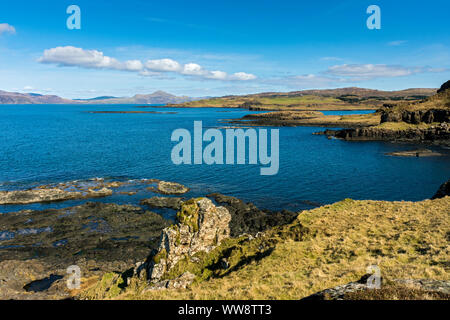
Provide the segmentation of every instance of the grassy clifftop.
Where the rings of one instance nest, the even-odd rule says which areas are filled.
[[[183,267],[197,274],[197,280],[188,289],[147,290],[145,282],[136,281],[127,288],[119,291],[116,284],[105,285],[105,279],[93,289],[84,292],[83,298],[150,299],[299,299],[324,289],[356,280],[366,273],[366,268],[370,265],[376,265],[380,268],[382,277],[386,279],[425,279],[450,280],[449,262],[450,250],[450,196],[439,199],[416,202],[356,201],[348,199],[312,210],[301,212],[293,223],[267,231],[259,237],[252,239],[245,237],[226,240],[212,252],[194,263],[186,264]],[[228,268],[220,268],[218,263],[224,259],[229,263]],[[113,291],[114,295],[104,294]]]

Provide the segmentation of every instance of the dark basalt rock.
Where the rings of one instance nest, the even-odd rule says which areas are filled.
[[[448,181],[442,184],[436,193],[431,199],[433,199],[442,198],[446,196],[450,196],[450,178]]]
[[[346,129],[335,131],[330,130],[324,134],[327,134],[344,140],[365,141],[375,140],[384,141],[401,141],[424,142],[439,144],[450,144],[450,124],[443,123],[426,129],[391,130],[380,128],[370,127],[350,129]]]
[[[448,89],[450,88],[450,80],[449,80],[443,84],[442,85],[440,88],[440,89],[437,90],[437,93],[439,93],[443,92]]]
[[[0,299],[54,299],[67,297],[66,282],[68,276],[66,268],[74,264],[80,267],[83,279],[109,272],[126,269],[147,257],[149,252],[158,246],[158,239],[163,229],[171,223],[158,214],[130,205],[121,205],[89,202],[79,206],[61,209],[51,209],[40,211],[25,211],[0,215],[0,235],[4,234],[8,235],[0,238]]]
[[[217,193],[206,195],[212,198],[218,203],[228,209],[232,218],[230,224],[230,232],[232,237],[235,237],[245,233],[253,235],[259,232],[264,231],[272,227],[291,223],[296,218],[298,214],[287,210],[284,210],[280,212],[274,212],[267,210],[261,210],[251,203],[246,203],[237,198]]]
[[[422,122],[429,124],[436,122],[442,123],[443,122],[450,122],[450,110],[446,109],[440,109],[422,110],[410,111],[406,110],[400,111],[394,111],[387,109],[381,111],[381,123],[388,122],[403,122],[411,124],[418,124]]]

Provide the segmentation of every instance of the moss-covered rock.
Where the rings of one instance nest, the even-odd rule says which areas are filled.
[[[216,207],[208,198],[199,198],[189,200],[183,203],[177,214],[177,224],[171,226],[164,229],[161,236],[158,248],[149,258],[147,262],[141,265],[136,271],[137,275],[141,273],[144,268],[147,271],[148,279],[153,282],[180,277],[184,272],[191,270],[183,265],[189,265],[191,261],[198,261],[200,256],[204,253],[209,252],[219,245],[223,240],[228,238],[230,234],[229,224],[231,217],[227,209],[223,207]],[[174,265],[178,265],[176,271],[171,272]],[[195,275],[199,272],[191,272]]]

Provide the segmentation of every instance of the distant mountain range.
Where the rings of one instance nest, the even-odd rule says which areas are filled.
[[[186,96],[176,96],[160,90],[150,94],[137,94],[131,97],[100,96],[88,99],[65,99],[55,95],[43,95],[35,93],[26,93],[8,92],[0,90],[0,104],[145,104],[182,104],[195,101],[207,99],[210,97],[194,98]],[[237,98],[261,98],[290,97],[310,95],[326,97],[338,97],[342,99],[355,100],[364,100],[372,98],[409,99],[419,99],[433,95],[437,89],[423,88],[418,88],[394,91],[385,91],[353,87],[348,88],[308,90],[287,92],[269,92],[237,96],[232,95],[222,97],[222,99]]]
[[[0,104],[166,104],[170,103],[171,104],[182,103],[196,100],[198,99],[185,96],[177,96],[161,91],[157,91],[151,94],[137,94],[132,97],[122,97],[104,96],[88,99],[65,99],[55,95],[43,95],[35,93],[26,93],[8,92],[0,90]]]

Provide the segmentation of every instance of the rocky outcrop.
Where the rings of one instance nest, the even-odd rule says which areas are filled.
[[[450,109],[442,109],[420,110],[416,110],[412,111],[408,110],[395,110],[385,109],[380,111],[381,117],[381,123],[388,122],[403,122],[411,124],[427,123],[428,124],[435,123],[450,122]]]
[[[84,192],[76,191],[68,191],[58,188],[50,188],[13,191],[0,191],[0,205],[13,204],[27,204],[41,202],[63,201],[66,200],[88,198],[109,196],[113,193],[112,190],[105,187],[97,190],[91,189]]]
[[[440,93],[445,91],[449,89],[450,89],[450,80],[448,80],[448,81],[441,85],[441,86],[437,91],[437,93]]]
[[[182,194],[187,193],[190,189],[181,184],[174,182],[162,181],[158,181],[158,183],[157,188],[151,187],[148,188],[149,191],[151,191],[159,193],[168,195],[173,194]]]
[[[231,214],[230,233],[232,237],[236,237],[245,233],[253,235],[273,227],[290,223],[296,218],[298,214],[287,210],[284,210],[280,212],[274,212],[267,210],[264,211],[259,209],[252,203],[246,203],[237,198],[217,193],[206,195],[212,198],[218,203],[228,209],[229,213]]]
[[[169,208],[173,209],[178,210],[181,208],[182,202],[183,204],[182,198],[178,197],[151,197],[153,198],[145,199],[141,200],[140,203],[141,205],[145,205],[152,208]]]
[[[158,247],[150,256],[146,262],[137,266],[135,273],[142,276],[142,271],[146,271],[148,280],[153,283],[160,281],[170,280],[169,271],[182,259],[193,259],[196,254],[202,252],[209,252],[230,236],[230,229],[229,224],[231,220],[231,216],[226,208],[215,206],[210,199],[203,198],[189,200],[183,203],[181,209],[177,214],[177,224],[164,229],[161,236]]]
[[[450,196],[450,178],[448,181],[442,184],[436,193],[431,199],[433,199],[442,198],[446,196]]]
[[[395,130],[375,127],[371,127],[337,130],[339,131],[331,130],[326,130],[324,134],[334,136],[345,140],[364,141],[374,140],[387,141],[403,141],[426,142],[438,144],[450,144],[450,124],[446,123],[441,124],[424,129],[418,129]]]

